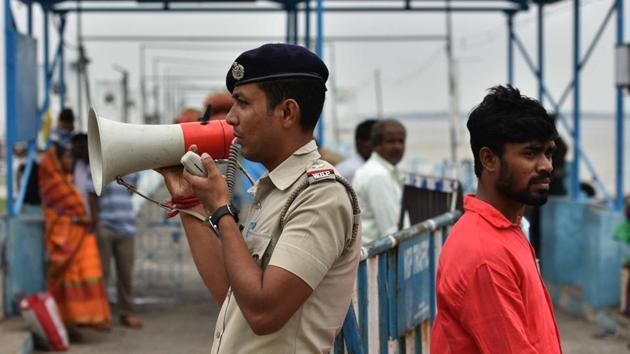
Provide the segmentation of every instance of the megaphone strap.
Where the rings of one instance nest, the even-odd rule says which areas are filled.
[[[179,214],[180,210],[184,210],[189,209],[201,204],[201,200],[193,195],[187,195],[183,196],[175,197],[167,201],[166,203],[171,206],[172,210],[167,213],[167,218],[171,218]]]
[[[121,177],[117,175],[116,182],[126,187],[130,191],[168,211],[167,217],[171,217],[181,212],[192,216],[204,223],[208,223],[208,222],[205,216],[197,212],[191,210],[187,210],[187,208],[191,208],[200,203],[199,199],[193,196],[185,196],[173,198],[172,200],[165,203],[156,200],[142,193],[134,186],[126,181]],[[175,203],[171,203],[176,200],[178,200]],[[169,215],[175,213],[171,216]]]

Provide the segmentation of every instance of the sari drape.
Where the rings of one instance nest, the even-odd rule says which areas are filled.
[[[45,153],[39,168],[39,181],[45,220],[45,243],[49,258],[47,287],[56,301],[65,325],[101,325],[111,322],[111,315],[106,295],[98,249],[94,234],[90,232],[87,225],[77,223],[78,219],[87,215],[81,196],[73,184],[71,174],[63,172],[54,146]]]

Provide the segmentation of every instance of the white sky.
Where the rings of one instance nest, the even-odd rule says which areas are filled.
[[[444,42],[402,42],[334,43],[334,61],[330,45],[325,46],[325,57],[343,97],[338,106],[341,128],[350,129],[363,117],[376,114],[374,71],[379,70],[382,77],[383,104],[385,116],[417,112],[449,111],[449,100],[446,83],[447,71]],[[283,38],[285,30],[284,14],[252,13],[204,13],[83,14],[83,35],[92,35],[265,35]],[[500,13],[484,14],[454,14],[454,53],[458,66],[459,104],[461,112],[466,113],[483,97],[487,88],[506,81],[506,18]],[[350,35],[445,34],[445,18],[443,14],[410,12],[406,13],[328,13],[324,19],[324,31],[327,36]],[[114,87],[111,82],[121,77],[112,67],[114,63],[129,70],[131,96],[138,101],[139,93],[140,43],[86,42],[86,50],[92,61],[89,67],[93,96],[99,110],[115,116],[118,112],[112,107],[103,107],[102,96]],[[198,75],[203,78],[177,86],[223,87],[223,80],[208,80],[205,76],[223,76],[238,53],[262,43],[178,43],[191,47],[217,47],[217,50],[197,51],[147,50],[146,73],[150,76],[156,57],[184,57],[209,63],[203,66],[187,66],[161,62],[159,74]],[[572,2],[564,1],[546,7],[546,82],[557,100],[572,76]],[[613,56],[615,25],[614,16],[582,76],[582,107],[584,111],[614,112],[614,60]],[[612,0],[582,0],[582,47],[585,51],[611,4]],[[535,7],[528,12],[520,13],[515,19],[515,28],[535,61],[536,49]],[[516,86],[530,96],[537,96],[536,82],[519,53],[515,50],[516,62]],[[68,44],[65,54],[68,62],[76,60],[76,15],[68,16],[66,35]],[[178,97],[183,98],[188,106],[200,106],[206,91],[189,91],[185,96],[180,88]],[[76,78],[67,69],[68,103],[76,108]],[[14,1],[14,10],[20,30],[26,31],[25,5]],[[35,35],[41,38],[41,19],[39,7],[35,6]],[[132,121],[140,121],[139,101],[132,113]],[[51,54],[57,43],[55,31],[51,29]],[[328,116],[332,114],[332,101],[329,96],[327,107]],[[573,103],[571,97],[563,107],[570,111]],[[625,16],[630,22],[630,6],[626,6]],[[315,35],[315,19],[313,15],[311,34]],[[2,88],[0,104],[4,99],[4,86]],[[4,122],[5,111],[1,110],[0,117]],[[53,108],[59,106],[54,96]],[[0,80],[4,82],[4,70],[0,75]]]

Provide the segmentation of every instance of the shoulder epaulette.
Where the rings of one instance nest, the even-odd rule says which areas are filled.
[[[308,184],[311,184],[317,182],[329,180],[336,180],[336,178],[334,170],[331,166],[324,162],[320,160],[316,161],[310,166],[306,170],[306,176],[308,180]]]

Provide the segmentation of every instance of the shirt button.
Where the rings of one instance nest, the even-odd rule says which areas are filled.
[[[217,330],[215,334],[215,336],[217,339],[221,337],[221,332]]]
[[[255,204],[255,208],[257,209],[261,209],[262,206],[260,202],[258,202]]]

